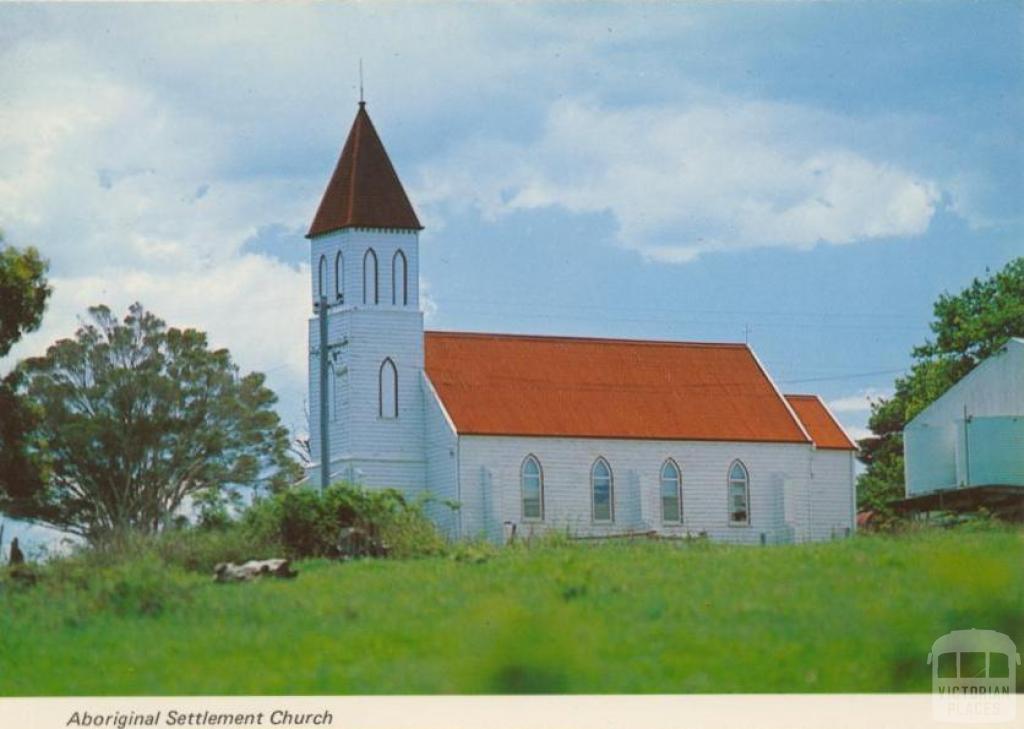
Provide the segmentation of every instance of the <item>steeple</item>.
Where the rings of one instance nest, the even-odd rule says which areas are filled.
[[[423,229],[365,108],[365,102],[359,101],[359,108],[338,162],[326,189],[307,236],[311,238],[340,229],[354,227],[417,230]]]

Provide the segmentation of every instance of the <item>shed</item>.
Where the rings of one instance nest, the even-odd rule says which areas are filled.
[[[944,503],[949,501],[950,491],[966,491],[983,496],[997,486],[1000,493],[1019,491],[1024,496],[1024,339],[1012,338],[997,352],[984,361],[908,423],[904,430],[906,499],[924,505],[933,501],[922,497],[942,493]]]

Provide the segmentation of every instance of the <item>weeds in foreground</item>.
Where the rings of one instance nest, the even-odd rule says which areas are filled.
[[[119,561],[111,554],[74,557],[30,568],[39,572],[35,587],[16,587],[5,577],[0,592],[0,695],[19,695],[658,692],[924,691],[930,687],[929,646],[948,631],[972,627],[995,629],[1024,644],[1023,531],[1010,529],[950,529],[766,548],[646,540],[572,543],[552,538],[504,548],[483,542],[448,545],[443,554],[412,559],[304,560],[299,579],[224,586],[147,553]]]

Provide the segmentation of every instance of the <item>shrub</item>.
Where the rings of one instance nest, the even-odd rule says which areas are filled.
[[[262,534],[241,524],[230,524],[222,528],[214,529],[188,529],[165,532],[155,539],[152,544],[157,556],[164,562],[187,570],[208,573],[220,562],[232,562],[239,563],[254,559],[266,559],[280,556],[284,551],[282,545],[270,535]]]
[[[445,549],[445,541],[425,514],[422,503],[409,503],[400,492],[392,489],[370,490],[346,483],[335,483],[322,493],[311,489],[293,489],[255,503],[243,515],[241,526],[262,541],[279,543],[290,557],[341,557],[340,545],[342,530],[353,528],[365,535],[371,544],[384,546],[391,555],[404,557],[440,553]]]
[[[444,554],[449,548],[448,542],[430,519],[425,516],[422,503],[405,506],[382,520],[380,527],[380,538],[388,547],[392,556],[401,558],[408,557],[437,555]]]
[[[261,532],[240,523],[229,523],[216,529],[202,526],[169,529],[155,535],[147,535],[135,532],[110,536],[95,544],[83,545],[67,560],[62,559],[54,560],[53,564],[68,561],[81,564],[93,569],[102,569],[140,560],[153,560],[188,571],[210,573],[218,562],[242,562],[252,559],[264,559],[282,555],[284,548],[265,530]]]

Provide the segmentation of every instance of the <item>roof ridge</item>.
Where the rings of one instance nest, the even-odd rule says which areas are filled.
[[[815,441],[799,416],[760,360],[748,343],[744,343],[744,347],[753,360],[772,389],[776,397],[782,404],[792,420],[805,437],[806,441],[813,444]]]
[[[826,402],[818,395],[814,395],[813,397],[819,404],[829,418],[852,447],[855,451],[860,449],[856,440],[847,432],[846,428],[835,415],[828,406]]]
[[[356,180],[358,175],[360,155],[360,144],[362,133],[362,125],[354,122],[352,129],[353,140],[352,151],[351,172],[349,180],[349,192],[346,216],[348,220],[352,220],[353,214],[354,203],[356,196]],[[357,122],[360,117],[366,116],[369,122],[368,115],[366,115],[364,103],[360,101],[359,110],[357,113]]]
[[[666,346],[681,346],[720,348],[749,349],[746,344],[737,342],[717,342],[682,340],[667,340],[620,338],[568,335],[548,335],[490,332],[467,332],[444,330],[425,330],[425,335],[433,335],[469,338],[545,340],[552,341],[579,342],[595,342],[615,344]]]

